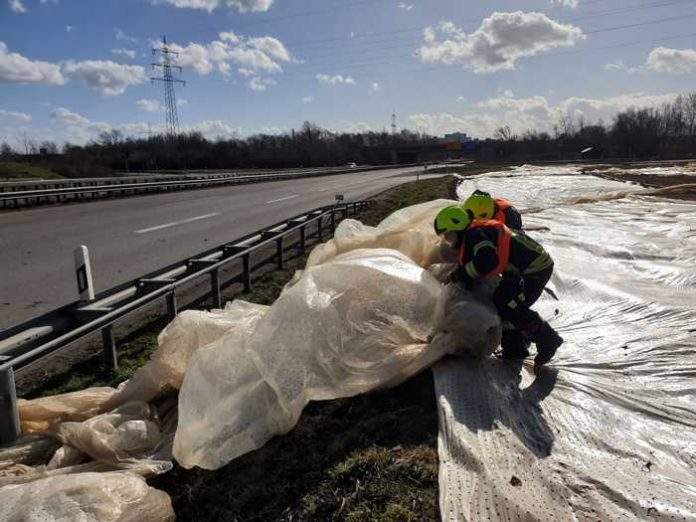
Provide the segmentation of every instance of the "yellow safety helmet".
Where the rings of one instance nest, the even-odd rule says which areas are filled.
[[[442,235],[449,232],[458,232],[466,230],[472,221],[472,216],[459,205],[453,205],[444,208],[438,213],[434,221],[434,228],[437,235]]]
[[[495,203],[492,197],[489,193],[477,190],[463,203],[463,208],[471,213],[474,217],[474,219],[489,220],[493,218],[495,210]]]

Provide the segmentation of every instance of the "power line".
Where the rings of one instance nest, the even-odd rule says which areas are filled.
[[[174,51],[167,45],[166,36],[162,35],[162,47],[152,49],[153,55],[162,54],[162,59],[160,63],[152,63],[153,69],[160,67],[163,73],[161,77],[155,77],[151,78],[151,82],[161,81],[164,86],[164,101],[166,116],[167,133],[170,139],[174,139],[178,134],[179,128],[178,110],[174,87],[177,82],[185,86],[187,84],[182,80],[178,79],[173,76],[172,69],[182,72],[182,67],[177,65],[172,65],[172,57],[177,57],[178,53]]]
[[[363,69],[375,66],[416,63],[420,67],[408,69],[409,71],[430,70],[442,67],[448,67],[448,65],[442,64],[427,65],[420,62],[414,62],[412,54],[392,57],[381,57],[375,60],[337,63],[332,61],[333,68],[337,72],[343,72],[347,70]],[[592,53],[603,50],[658,43],[696,37],[696,32],[677,36],[654,39],[646,39],[604,46],[555,52],[537,55],[532,57],[525,57],[528,59],[537,58],[549,58],[573,54]],[[307,70],[306,72],[295,70],[283,76],[283,80],[292,80],[289,82],[283,81],[284,86],[294,81],[314,76],[317,70],[313,71]],[[381,71],[376,74],[370,73],[371,77],[376,78],[392,75],[400,71],[393,71],[387,72]],[[224,80],[206,79],[200,82],[196,81],[193,83],[218,83]],[[322,67],[321,63],[316,67]]]

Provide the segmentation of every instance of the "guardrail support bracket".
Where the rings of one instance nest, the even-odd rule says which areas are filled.
[[[112,370],[114,371],[118,369],[118,358],[113,331],[113,326],[110,325],[102,329],[103,353],[105,366],[106,370]]]
[[[172,291],[173,292],[167,295],[167,304],[168,314],[171,320],[175,319],[178,313],[176,293]]]
[[[2,418],[2,422],[0,422],[0,445],[10,444],[16,442],[22,435],[18,410],[14,374],[14,368],[9,368],[0,372],[0,418]]]
[[[276,240],[277,248],[277,255],[278,269],[283,271],[284,267],[284,248],[283,235]]]
[[[246,253],[248,254],[243,255],[243,270],[242,274],[244,289],[245,293],[251,291],[252,286],[251,279],[250,254]]]
[[[213,306],[218,309],[222,309],[222,300],[220,286],[219,270],[216,269],[211,272],[211,285],[213,302]]]

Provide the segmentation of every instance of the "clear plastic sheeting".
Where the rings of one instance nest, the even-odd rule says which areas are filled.
[[[429,366],[449,351],[466,351],[484,356],[494,350],[500,338],[500,323],[493,309],[474,300],[468,292],[449,293],[433,275],[396,250],[358,248],[306,269],[301,277],[287,287],[275,303],[254,321],[227,333],[217,341],[194,353],[179,396],[179,423],[173,453],[183,467],[218,468],[236,457],[260,447],[273,436],[287,432],[296,424],[303,409],[309,401],[351,396],[383,386],[395,385]],[[438,332],[447,314],[452,322],[447,331]]]
[[[553,256],[557,265],[550,286],[560,301],[545,294],[535,307],[566,339],[552,363],[535,374],[530,361],[523,363],[490,359],[479,362],[447,360],[436,366],[436,386],[440,419],[440,505],[444,520],[696,520],[696,358],[696,203],[635,195],[605,202],[606,193],[622,191],[627,185],[592,177],[579,178],[560,167],[544,168],[525,167],[513,171],[482,176],[464,182],[458,192],[464,198],[476,187],[508,199],[523,209],[538,209],[523,215],[526,225]]]
[[[131,473],[120,472],[116,473],[85,473],[68,476],[52,477],[25,484],[7,486],[0,490],[0,519],[4,522],[44,522],[89,521],[112,522],[175,521],[175,516],[168,495],[148,486],[144,479]]]
[[[102,407],[116,392],[115,388],[103,387],[30,400],[18,400],[18,406],[21,425],[23,434],[46,433],[62,422],[69,421],[82,421],[90,418],[99,413]]]
[[[158,348],[145,366],[139,369],[129,381],[103,405],[102,411],[109,411],[130,401],[140,401],[149,402],[161,396],[180,388],[191,357],[195,351],[218,339],[224,334],[254,319],[268,307],[239,301],[227,303],[225,309],[206,311],[187,310],[179,314],[158,336]]]
[[[622,174],[640,175],[651,176],[696,176],[696,163],[693,162],[686,165],[665,166],[661,166],[637,168],[633,168],[627,169],[613,166],[608,169],[585,169],[585,173],[590,174],[613,174],[611,173]]]
[[[387,248],[397,250],[425,269],[439,261],[439,239],[433,232],[433,221],[439,210],[449,205],[456,204],[456,201],[440,199],[404,208],[391,214],[376,227],[366,226],[356,220],[350,219],[343,220],[337,227],[333,239],[315,248],[310,255],[307,264],[308,268],[328,261],[340,254],[359,249]]]

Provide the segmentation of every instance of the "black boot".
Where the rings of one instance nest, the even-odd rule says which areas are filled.
[[[522,331],[515,329],[511,329],[507,330],[503,330],[501,343],[502,349],[502,359],[523,359],[530,355],[528,350],[529,342],[526,336]]]
[[[549,362],[554,356],[557,350],[564,342],[562,337],[547,323],[543,321],[529,337],[536,344],[537,350],[537,355],[535,358],[535,365],[540,366]]]

